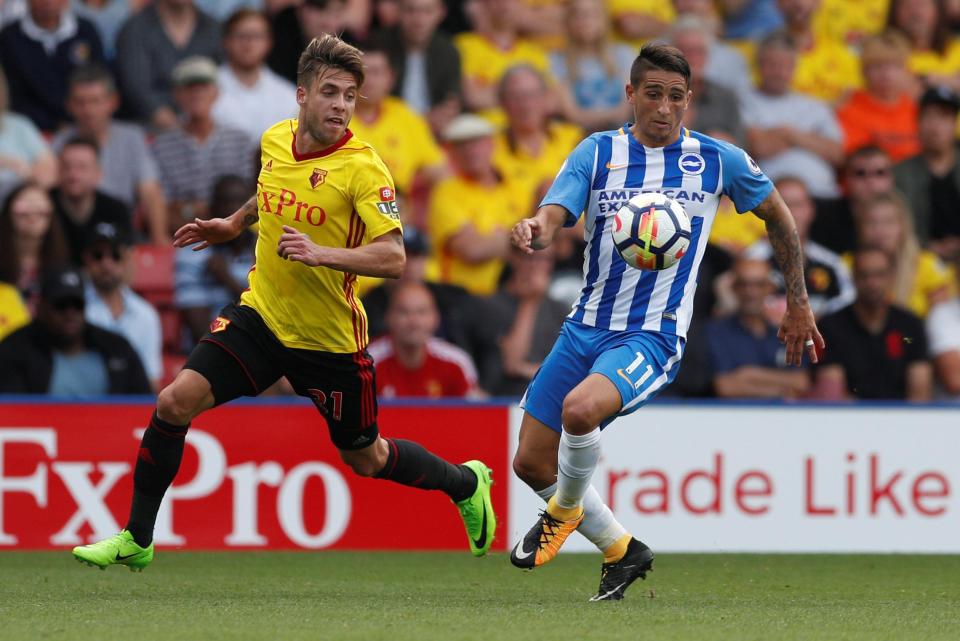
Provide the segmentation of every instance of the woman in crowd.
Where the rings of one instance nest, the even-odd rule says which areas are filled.
[[[54,214],[54,206],[47,191],[35,183],[24,183],[13,190],[4,202],[0,215],[0,280],[17,287],[32,314],[39,296],[39,285],[42,273],[49,268],[60,266],[68,262],[68,251],[62,230]]]
[[[949,25],[945,15],[943,0],[891,0],[887,18],[887,27],[896,29],[905,35],[910,42],[911,50],[908,66],[912,73],[929,84],[946,84],[960,91],[960,42],[951,34]]]
[[[606,8],[602,0],[569,0],[565,23],[567,35],[567,47],[551,54],[551,73],[558,82],[561,94],[561,108],[566,117],[588,131],[602,130],[619,126],[631,116],[624,97],[624,89],[632,62],[636,54],[630,46],[614,43]]]
[[[950,270],[933,252],[921,249],[913,229],[910,210],[903,198],[893,192],[874,196],[865,202],[855,213],[858,247],[878,247],[893,256],[896,267],[896,275],[892,297],[894,303],[909,310],[921,318],[926,316],[931,307],[946,300],[952,295],[954,280]],[[844,257],[850,267],[852,257],[848,254]]]

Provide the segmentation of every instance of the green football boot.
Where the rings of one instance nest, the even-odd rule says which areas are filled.
[[[476,489],[472,496],[462,501],[455,503],[464,522],[472,554],[478,557],[485,555],[490,548],[492,544],[496,527],[496,517],[493,509],[490,490],[493,483],[491,470],[482,461],[472,460],[463,464],[475,473],[478,480]]]
[[[152,542],[147,548],[138,546],[129,530],[123,530],[117,534],[111,537],[89,545],[75,547],[72,552],[75,558],[82,563],[105,570],[107,566],[114,564],[125,565],[132,571],[141,571],[152,562],[154,555],[154,546]]]

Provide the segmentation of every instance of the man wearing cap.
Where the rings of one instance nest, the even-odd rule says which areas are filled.
[[[72,262],[77,266],[81,263],[84,246],[89,234],[98,223],[107,223],[122,228],[131,228],[131,213],[123,203],[99,191],[97,187],[101,177],[101,169],[98,145],[94,139],[77,136],[67,140],[59,152],[59,168],[58,185],[51,193],[56,215],[61,223],[69,248]]]
[[[443,138],[450,146],[457,175],[439,182],[432,192],[428,210],[428,232],[433,244],[433,255],[427,271],[427,279],[462,286],[473,295],[488,296],[494,292],[510,248],[509,230],[526,212],[530,203],[523,201],[497,171],[492,163],[494,126],[486,120],[473,114],[464,114],[454,119],[444,131]]]
[[[887,152],[895,162],[917,153],[918,147],[916,115],[917,111],[916,102],[909,92],[912,79],[907,68],[909,45],[903,36],[896,32],[890,31],[865,39],[861,56],[862,71],[866,86],[852,93],[848,101],[839,108],[837,114],[844,133],[845,154],[868,145],[875,145]]]
[[[12,333],[0,343],[0,393],[33,394],[74,397],[91,397],[109,394],[149,394],[151,388],[136,352],[122,336],[87,323],[84,317],[85,295],[81,273],[69,267],[47,273],[42,282],[41,297],[36,320]]]
[[[160,172],[161,186],[168,201],[170,225],[175,228],[197,217],[203,218],[216,180],[223,175],[236,174],[249,179],[253,171],[255,145],[242,130],[218,124],[213,117],[213,106],[218,96],[216,64],[211,59],[197,56],[184,59],[173,69],[174,98],[184,117],[183,127],[165,132],[157,137],[154,144],[154,152]]]
[[[941,86],[928,88],[921,97],[918,118],[920,149],[918,154],[905,160],[894,167],[894,179],[898,189],[903,193],[914,214],[914,225],[919,241],[948,261],[960,258],[960,167],[957,162],[957,141],[956,137],[957,117],[960,106],[960,96],[949,87]]]
[[[125,104],[134,118],[162,129],[176,127],[177,121],[172,95],[171,74],[178,62],[192,56],[220,57],[220,29],[216,21],[195,7],[193,0],[159,0],[151,3],[127,21],[118,35],[116,65]]]
[[[149,303],[131,290],[125,281],[129,273],[130,241],[129,233],[124,227],[101,221],[89,229],[83,254],[83,264],[89,279],[86,289],[86,302],[85,315],[88,322],[117,333],[127,339],[136,351],[151,383],[155,390],[162,374],[162,334],[159,314]]]

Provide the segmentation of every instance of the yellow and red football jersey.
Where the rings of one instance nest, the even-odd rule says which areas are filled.
[[[317,245],[333,247],[357,247],[401,226],[391,175],[382,161],[370,145],[355,138],[349,130],[337,143],[326,149],[303,155],[295,149],[296,118],[279,122],[264,133],[261,142],[261,171],[258,179],[259,235],[256,248],[256,263],[250,275],[250,289],[241,296],[241,303],[255,309],[278,339],[288,347],[350,354],[364,349],[368,341],[366,315],[355,291],[356,275],[322,267],[314,267],[281,258],[276,251],[285,224],[307,234]]]

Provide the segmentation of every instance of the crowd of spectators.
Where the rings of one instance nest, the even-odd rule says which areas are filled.
[[[229,215],[251,195],[260,166],[257,142],[265,127],[296,114],[296,64],[301,50],[312,37],[332,32],[363,48],[366,79],[350,129],[375,147],[395,177],[408,260],[400,280],[359,279],[383,398],[520,396],[548,352],[580,287],[583,224],[564,231],[550,250],[527,255],[511,250],[508,231],[518,219],[531,215],[567,154],[589,132],[620,127],[631,118],[623,90],[637,46],[655,39],[679,46],[691,63],[694,96],[684,125],[745,147],[774,182],[793,213],[805,252],[806,287],[827,343],[819,365],[787,370],[775,330],[785,307],[783,281],[759,220],[721,204],[702,265],[695,314],[680,375],[668,393],[697,397],[819,399],[960,399],[960,164],[956,153],[960,99],[960,2],[945,0],[165,0],[4,0],[0,13],[0,392],[75,395],[149,393],[170,379],[221,307],[242,293],[253,258],[255,232],[203,252],[171,248],[172,233],[186,221]]]

